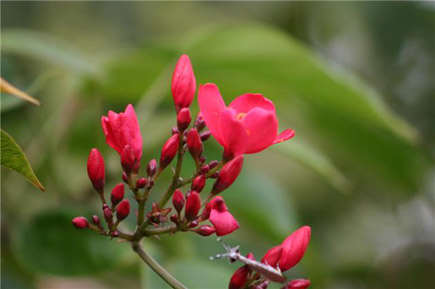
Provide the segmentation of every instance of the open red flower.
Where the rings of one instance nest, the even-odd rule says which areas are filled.
[[[212,224],[216,230],[216,235],[221,236],[228,235],[240,227],[237,221],[229,212],[224,200],[221,196],[216,196],[218,197],[213,198],[208,205],[210,208],[210,214],[209,219]]]
[[[216,85],[211,83],[199,86],[198,98],[200,110],[205,121],[212,134],[215,138],[225,149],[225,156],[231,158],[238,155],[245,154],[250,154],[259,152],[274,144],[287,140],[294,136],[294,131],[289,129],[284,130],[282,133],[278,134],[278,121],[276,115],[274,104],[268,99],[259,94],[244,94],[237,97],[227,108]]]
[[[133,107],[130,103],[125,110],[125,112],[117,113],[109,110],[108,116],[104,116],[101,118],[103,131],[106,137],[107,144],[117,151],[121,155],[125,146],[129,145],[133,151],[136,160],[140,161],[142,154],[142,138],[137,118]]]

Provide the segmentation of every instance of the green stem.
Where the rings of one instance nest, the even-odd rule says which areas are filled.
[[[176,279],[159,264],[158,264],[156,260],[153,259],[151,255],[150,255],[141,247],[140,243],[136,242],[132,243],[132,245],[133,251],[135,251],[144,262],[170,286],[175,289],[187,289],[185,286]]]
[[[169,226],[163,227],[162,228],[146,229],[142,231],[145,236],[159,235],[169,233],[173,233],[177,231],[177,226],[173,225]]]

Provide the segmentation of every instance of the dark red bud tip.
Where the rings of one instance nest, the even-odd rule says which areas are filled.
[[[207,225],[202,225],[195,231],[200,235],[205,236],[209,236],[216,232],[215,228],[211,226]]]
[[[201,165],[202,164],[205,163],[206,159],[206,157],[202,155],[202,156],[199,157],[199,161]]]
[[[92,221],[95,225],[99,226],[101,224],[99,216],[95,215],[92,216]]]
[[[208,173],[210,170],[210,169],[209,165],[203,165],[201,168],[201,173],[204,174]]]
[[[127,175],[129,175],[134,171],[137,166],[136,164],[137,162],[135,158],[134,152],[130,145],[126,145],[123,150],[121,154],[121,164],[124,171]]]
[[[178,150],[179,144],[179,134],[175,134],[169,138],[165,143],[163,147],[161,152],[160,163],[160,168],[164,168],[169,165],[176,155]]]
[[[203,115],[198,115],[195,121],[195,124],[194,124],[197,130],[200,131],[205,128],[206,125],[203,117],[201,116]]]
[[[187,128],[190,124],[191,120],[191,114],[189,108],[183,108],[178,112],[177,117],[177,126],[179,131],[181,132],[187,129]]]
[[[105,175],[104,160],[100,152],[95,148],[93,148],[90,153],[88,159],[87,166],[87,170],[89,178],[91,181],[95,190],[101,193],[102,193],[104,188],[105,182]]]
[[[196,221],[192,221],[189,225],[190,228],[194,228],[194,227],[198,226],[198,221],[194,220]]]
[[[178,222],[178,216],[176,214],[172,214],[170,217],[170,219],[173,223],[177,224]]]
[[[296,280],[292,280],[283,287],[281,288],[284,289],[305,289],[309,287],[310,285],[310,280],[306,279],[294,279]]]
[[[157,167],[157,161],[154,159],[153,159],[148,163],[147,168],[147,173],[149,177],[151,177],[156,173]]]
[[[120,183],[114,187],[114,188],[111,193],[111,202],[113,206],[115,206],[121,202],[121,201],[124,197],[124,184]]]
[[[119,237],[119,231],[115,231],[111,233],[111,237],[114,238]]]
[[[112,218],[113,216],[111,211],[109,207],[105,207],[103,210],[103,215],[107,223],[110,224],[112,223]]]
[[[206,180],[205,176],[201,174],[194,178],[192,182],[191,189],[192,191],[196,191],[200,193],[203,189],[205,185],[206,181]]]
[[[211,132],[209,131],[205,131],[201,133],[200,136],[201,141],[203,141],[203,142],[208,140],[210,138],[211,134]]]
[[[174,207],[177,212],[180,213],[183,208],[185,204],[185,199],[183,193],[180,191],[182,190],[176,189],[173,194],[172,201]]]
[[[210,170],[216,167],[219,163],[217,160],[212,160],[214,161],[211,161],[208,165],[210,169]]]
[[[116,210],[116,212],[117,220],[119,221],[123,220],[129,215],[130,211],[130,204],[128,200],[126,199],[124,199],[118,206]]]
[[[203,145],[198,132],[196,128],[193,128],[188,131],[187,138],[187,146],[190,153],[194,159],[196,159],[200,157],[200,156],[203,152]]]
[[[77,217],[72,220],[72,224],[73,224],[75,228],[80,229],[88,228],[89,224],[86,218],[82,217]]]
[[[193,220],[197,216],[199,211],[201,207],[201,200],[198,193],[199,192],[193,191],[186,196],[185,216],[186,220]]]
[[[223,166],[222,170],[219,173],[219,175],[214,185],[212,190],[212,194],[217,194],[221,192],[227,188],[232,185],[232,183],[236,180],[242,169],[243,163],[243,156],[238,156]]]
[[[136,185],[137,188],[141,189],[147,186],[148,184],[148,180],[144,178],[141,178],[137,180]]]
[[[124,171],[122,175],[122,179],[127,185],[129,182],[129,178],[125,172]]]

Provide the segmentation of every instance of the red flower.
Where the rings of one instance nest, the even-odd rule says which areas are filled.
[[[172,81],[172,93],[177,112],[182,108],[189,107],[193,100],[195,94],[196,86],[196,81],[191,64],[189,57],[186,55],[182,55],[179,59],[177,63],[173,74]]]
[[[133,107],[130,103],[124,112],[119,114],[109,110],[108,116],[104,116],[101,118],[103,131],[106,137],[107,144],[117,151],[121,155],[125,146],[129,145],[133,151],[136,160],[140,161],[142,154],[142,138],[137,118]]]
[[[224,200],[221,196],[217,196],[210,201],[210,214],[209,218],[211,222],[216,230],[216,236],[223,236],[231,233],[240,227],[236,219],[228,212],[228,208],[225,204]]]
[[[311,228],[308,226],[304,226],[294,232],[285,239],[282,244],[271,249],[266,253],[261,262],[266,263],[274,267],[279,266],[280,270],[284,272],[288,270],[297,264],[301,260],[305,253],[307,247],[310,240],[311,232]]]
[[[269,100],[260,94],[245,94],[237,97],[227,108],[218,89],[215,84],[209,83],[199,87],[198,98],[200,110],[208,127],[215,138],[225,149],[225,156],[228,158],[243,154],[250,154],[259,152],[274,144],[287,140],[294,136],[294,131],[287,129],[278,135],[278,121],[276,115],[274,104]]]

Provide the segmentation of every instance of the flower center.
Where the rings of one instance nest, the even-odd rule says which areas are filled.
[[[243,119],[245,117],[246,113],[239,113],[236,115],[236,119],[239,120]]]

